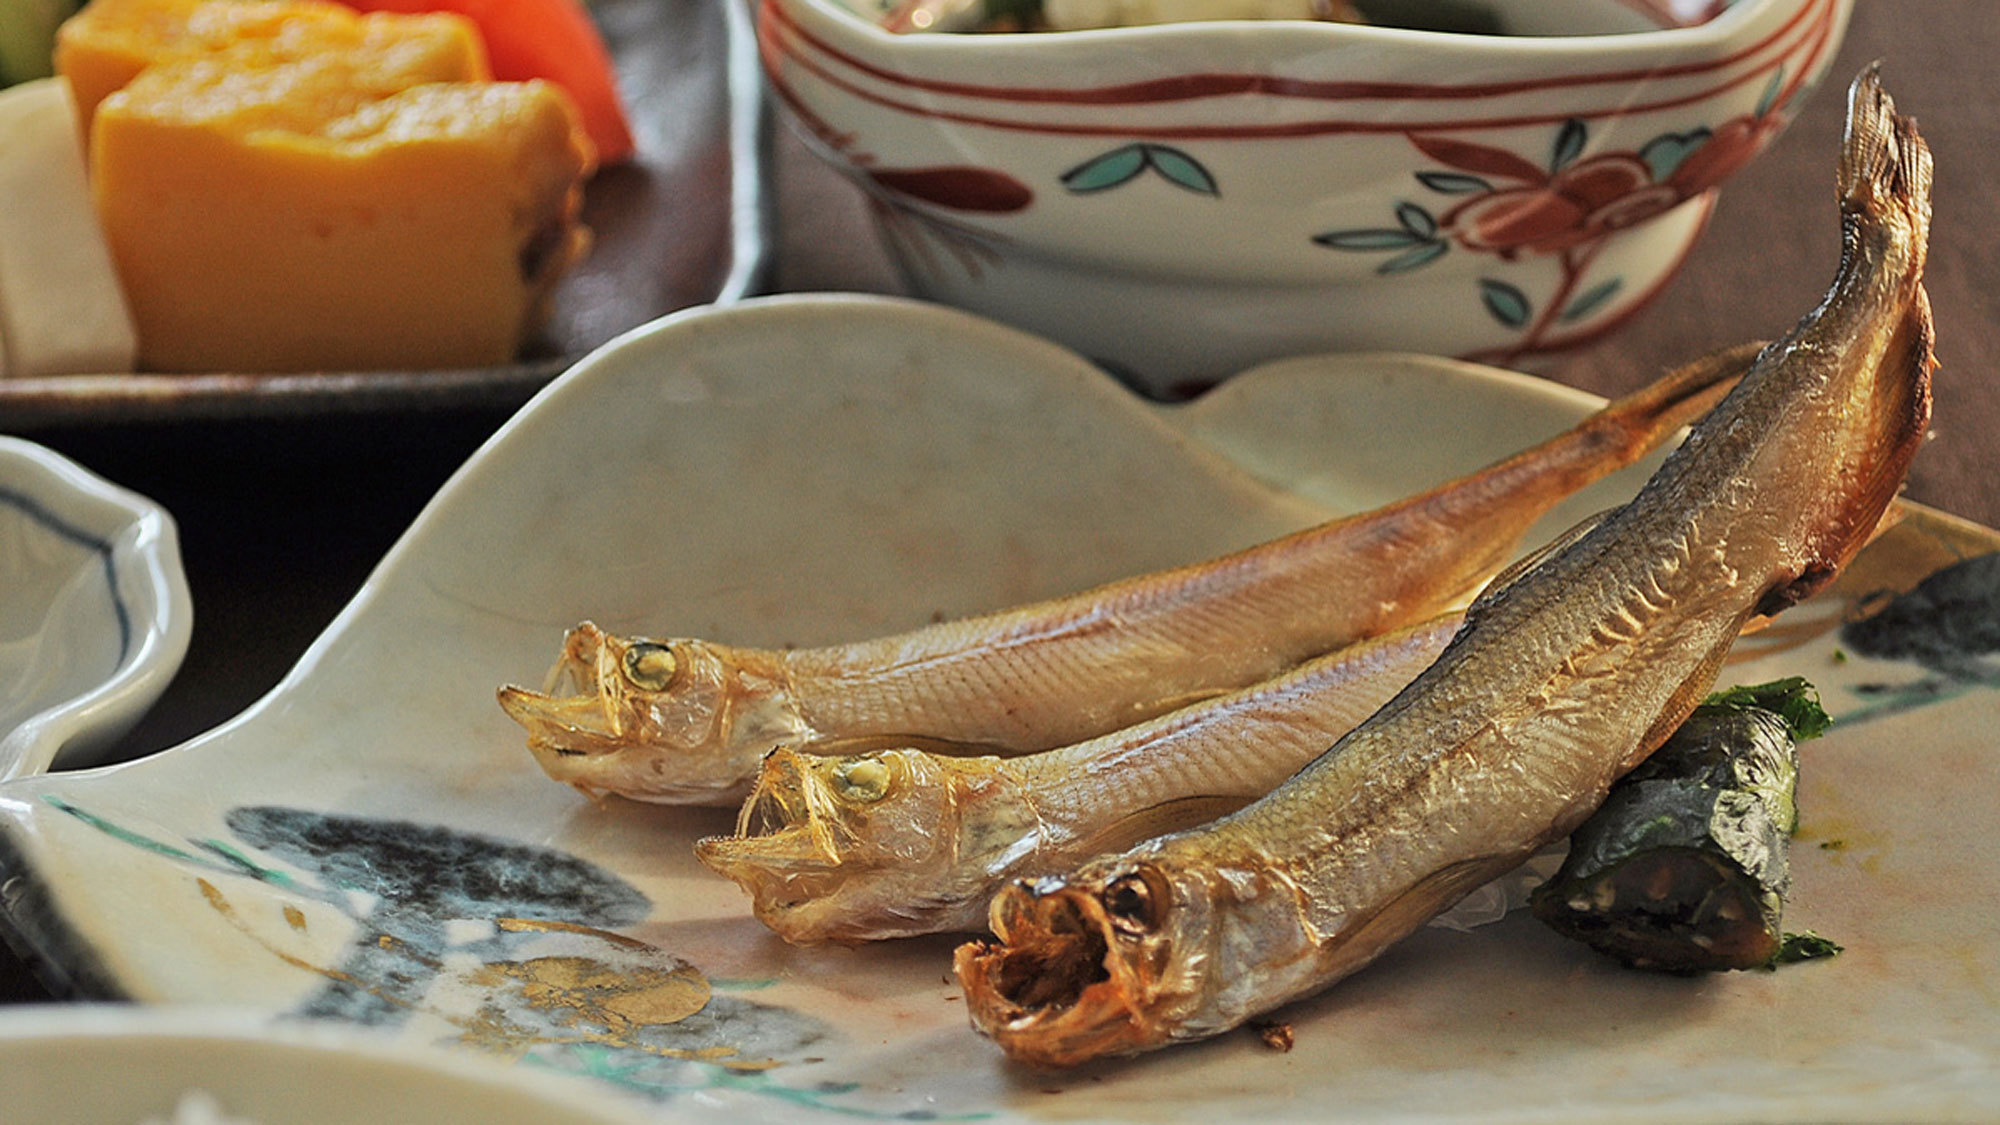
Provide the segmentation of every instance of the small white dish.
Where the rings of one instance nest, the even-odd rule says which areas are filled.
[[[381,1125],[395,1121],[431,1125],[636,1125],[646,1118],[638,1107],[585,1082],[503,1065],[477,1052],[409,1047],[343,1024],[271,1024],[246,1013],[202,1008],[146,1008],[128,1005],[29,1006],[0,1012],[0,1105],[9,1121],[47,1125]]]
[[[1342,511],[1371,507],[1517,450],[1573,423],[1599,400],[1528,376],[1416,356],[1311,357],[1253,369],[1184,407],[1144,402],[1069,351],[950,309],[884,299],[795,296],[677,315],[626,337],[571,370],[517,416],[447,485],[286,680],[242,716],[183,746],[121,766],[0,783],[0,872],[8,931],[59,986],[89,996],[243,1007],[275,1020],[344,1019],[418,1046],[475,1045],[525,1065],[585,1075],[703,1123],[902,1120],[1202,1122],[1339,1116],[1353,1122],[1919,1119],[2000,1118],[2000,1019],[1989,968],[1999,962],[2000,840],[1990,826],[2000,700],[1980,624],[2000,617],[2000,573],[1961,574],[1958,608],[1910,617],[1887,645],[1848,640],[1840,623],[1948,563],[2000,547],[2000,535],[1919,511],[1860,555],[1843,581],[1741,647],[1724,676],[1742,684],[1802,673],[1817,682],[1837,726],[1805,749],[1788,929],[1813,929],[1849,948],[1831,961],[1692,980],[1631,973],[1517,913],[1467,933],[1427,929],[1324,995],[1281,1011],[1298,1044],[1281,1055],[1250,1033],[1058,1076],[1018,1069],[968,1028],[943,937],[848,948],[793,949],[759,926],[738,888],[699,867],[690,844],[731,826],[734,812],[589,801],[543,776],[493,697],[501,683],[540,680],[568,626],[589,615],[611,629],[769,645],[861,637],[1213,555]],[[1547,533],[1631,495],[1647,466],[1587,489],[1543,526]]]
[[[147,498],[110,483],[46,448],[21,439],[0,436],[0,617],[0,779],[91,763],[93,755],[128,730],[164,690],[186,654],[193,614],[173,522],[166,512]]]

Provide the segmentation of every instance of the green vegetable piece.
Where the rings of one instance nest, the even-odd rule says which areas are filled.
[[[1785,934],[1776,953],[1766,967],[1774,969],[1779,966],[1803,961],[1832,957],[1844,951],[1844,947],[1811,931]]]
[[[1613,787],[1601,809],[1572,834],[1569,853],[1559,873],[1535,892],[1531,904],[1534,914],[1554,929],[1635,966],[1685,972],[1767,966],[1781,951],[1780,919],[1788,878],[1789,838],[1795,827],[1796,740],[1818,736],[1830,724],[1810,684],[1797,678],[1721,692],[1704,702],[1648,760]]]
[[[1795,742],[1809,741],[1824,734],[1832,726],[1832,719],[1822,707],[1815,687],[1802,677],[1791,677],[1759,685],[1736,687],[1713,693],[1701,706],[1736,708],[1754,707],[1777,713],[1786,720]]]

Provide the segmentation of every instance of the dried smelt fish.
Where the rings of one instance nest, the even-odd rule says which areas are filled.
[[[1823,303],[1773,346],[1629,503],[1562,539],[1532,565],[1481,595],[1442,657],[1390,703],[1267,798],[1205,827],[1151,841],[1059,876],[1009,885],[992,902],[993,941],[961,946],[954,961],[973,1023],[1016,1058],[1054,1067],[1215,1035],[1355,972],[1418,925],[1583,822],[1618,778],[1645,759],[1705,696],[1729,648],[1748,619],[1777,612],[1819,591],[1860,548],[1898,490],[1929,422],[1932,329],[1921,278],[1930,217],[1931,159],[1912,122],[1898,117],[1873,68],[1854,83],[1838,175],[1843,262]]]
[[[1329,522],[1218,559],[1127,579],[1063,598],[856,643],[783,651],[732,647],[703,640],[653,640],[612,636],[586,622],[570,632],[546,692],[504,687],[498,701],[527,731],[529,749],[550,777],[582,789],[668,803],[734,804],[746,796],[764,755],[780,746],[822,753],[901,745],[963,753],[1021,754],[1069,745],[1271,677],[1317,655],[1430,617],[1465,600],[1510,559],[1533,524],[1560,500],[1659,447],[1722,394],[1752,356],[1740,347],[1689,365],[1613,403],[1560,435],[1491,466],[1378,509]]]
[[[1462,618],[1456,612],[1316,659],[1280,677],[1080,744],[1016,758],[946,757],[903,748],[843,756],[808,755],[781,749],[769,756],[732,836],[703,839],[695,849],[701,861],[750,892],[758,919],[791,942],[858,941],[984,928],[988,901],[1008,880],[1052,873],[1094,856],[1230,813],[1272,790],[1407,684],[1441,652]]]

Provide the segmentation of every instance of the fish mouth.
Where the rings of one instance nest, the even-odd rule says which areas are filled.
[[[1121,942],[1098,894],[1053,879],[1017,882],[1004,889],[991,906],[991,922],[998,940],[967,943],[954,952],[954,969],[964,991],[973,1026],[994,1040],[1012,1057],[1041,1068],[1069,1067],[1102,1055],[1134,1053],[1160,1041],[1140,1005],[1145,991],[1133,964],[1114,947]]]
[[[734,882],[752,897],[753,913],[770,928],[791,941],[808,941],[818,931],[803,923],[792,925],[788,920],[815,905],[829,902],[846,883],[837,859],[812,854],[810,832],[801,828],[751,840],[729,837],[708,837],[694,843],[695,858],[715,873]]]
[[[618,725],[603,701],[594,696],[551,696],[508,684],[495,694],[502,710],[527,731],[527,747],[546,774],[554,780],[592,790],[592,772],[622,748]]]
[[[829,824],[828,799],[803,755],[786,747],[768,753],[754,788],[739,814],[735,835],[703,838],[694,845],[697,858],[714,872],[739,884],[756,898],[760,915],[767,909],[777,910],[828,894],[837,887],[844,858]]]
[[[544,747],[559,753],[582,754],[607,752],[613,748],[610,743],[619,733],[615,722],[601,699],[593,695],[550,695],[513,685],[499,688],[497,699],[504,712],[528,731],[531,747]]]
[[[754,838],[710,837],[697,840],[693,849],[697,859],[715,873],[734,882],[753,898],[753,911],[759,919],[788,939],[794,938],[794,929],[780,921],[808,905],[828,901],[846,882],[837,857],[815,853],[811,830],[801,826]]]
[[[617,751],[621,727],[598,670],[606,636],[595,624],[586,621],[567,632],[562,651],[538,691],[510,684],[499,689],[496,696],[503,711],[527,731],[529,748],[552,776],[565,781],[576,763],[566,760]]]

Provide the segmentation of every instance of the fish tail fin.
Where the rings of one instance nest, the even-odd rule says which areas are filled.
[[[1654,381],[1611,402],[1577,428],[1579,433],[1595,431],[1620,448],[1618,457],[1601,462],[1605,470],[1622,467],[1652,451],[1681,428],[1709,410],[1741,379],[1767,344],[1763,341],[1754,341],[1718,350],[1675,368]]]
[[[1881,84],[1879,61],[1862,72],[1850,87],[1847,120],[1837,178],[1842,211],[1865,225],[1889,223],[1902,227],[1900,240],[1916,258],[1914,272],[1920,273],[1927,243],[1933,174],[1933,159],[1912,118],[1897,114],[1893,100]]]
[[[1933,160],[1912,119],[1897,114],[1875,64],[1863,71],[1850,88],[1838,179],[1843,225],[1843,277],[1827,300],[1835,303],[1846,288],[1868,321],[1848,325],[1840,342],[1865,369],[1855,372],[1840,423],[1856,451],[1847,460],[1850,472],[1827,497],[1833,508],[1799,560],[1795,573],[1766,592],[1755,611],[1767,617],[1801,601],[1827,586],[1868,540],[1901,487],[1913,457],[1927,435],[1931,410],[1930,374],[1936,365],[1929,302],[1922,283],[1930,216]]]
[[[1771,616],[1812,596],[1831,582],[1876,534],[1904,483],[1913,458],[1927,437],[1932,408],[1930,375],[1936,364],[1932,350],[1934,333],[1927,293],[1920,284],[1895,328],[1878,363],[1877,395],[1869,410],[1869,456],[1856,462],[1860,471],[1846,492],[1843,510],[1826,524],[1812,553],[1795,577],[1767,592],[1755,608],[1756,615]]]
[[[1897,326],[1883,357],[1885,398],[1877,414],[1876,441],[1884,453],[1873,462],[1872,470],[1860,484],[1864,505],[1880,514],[1892,503],[1917,452],[1928,437],[1932,408],[1931,374],[1938,365],[1933,352],[1935,334],[1927,292],[1919,282],[1913,298]],[[1871,531],[1874,522],[1858,531]]]
[[[1677,437],[1682,428],[1717,405],[1751,367],[1765,345],[1757,341],[1717,351],[1686,364],[1610,402],[1569,429],[1476,472],[1439,485],[1379,510],[1376,515],[1427,508],[1434,523],[1462,529],[1453,546],[1455,558],[1426,591],[1447,594],[1438,604],[1496,586],[1490,578],[1517,549],[1536,523],[1560,502],[1601,479],[1630,466]],[[1463,529],[1484,528],[1476,535]]]
[[[1475,502],[1483,509],[1494,507],[1496,497],[1515,497],[1515,510],[1535,519],[1557,501],[1645,457],[1721,400],[1749,368],[1765,344],[1756,341],[1719,350],[1674,369],[1651,382],[1612,401],[1575,426],[1480,472],[1485,485],[1481,490],[1455,489],[1456,481],[1435,489],[1429,496],[1449,496],[1462,505]],[[1529,523],[1522,522],[1517,534],[1524,534]]]

